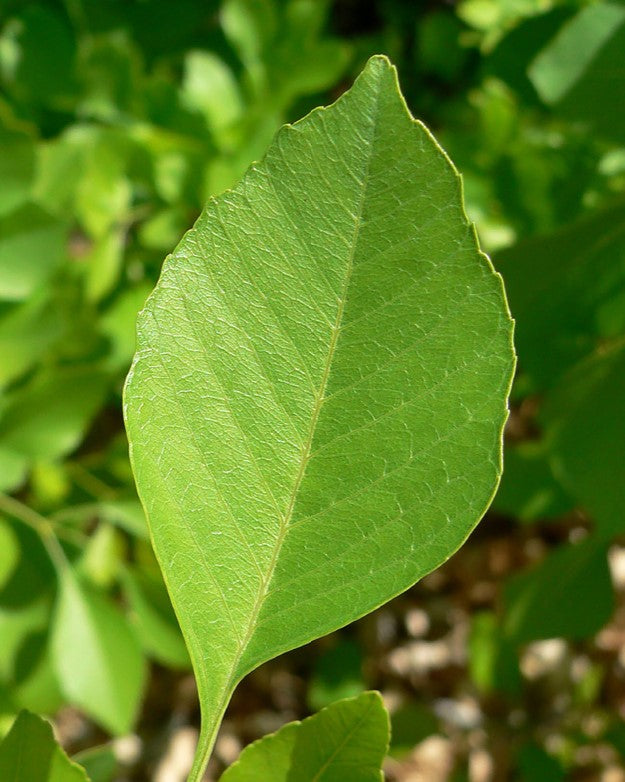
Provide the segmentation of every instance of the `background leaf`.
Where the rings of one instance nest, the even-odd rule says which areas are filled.
[[[138,642],[126,623],[123,616],[110,601],[81,585],[68,568],[60,574],[60,591],[53,624],[52,652],[55,667],[62,690],[69,701],[79,706],[113,734],[123,734],[131,728],[141,698],[145,677],[144,663]]]
[[[59,745],[55,742],[50,724],[41,718],[23,710],[18,717],[9,733],[0,745],[0,778],[17,782],[90,782],[83,768],[69,760]]]
[[[380,695],[373,692],[366,692],[354,698],[343,700],[329,706],[302,722],[289,723],[277,732],[252,744],[245,749],[236,763],[222,775],[221,782],[255,782],[260,779],[271,779],[278,782],[342,782],[348,779],[352,782],[377,782],[383,779],[381,765],[389,744],[389,720]]]

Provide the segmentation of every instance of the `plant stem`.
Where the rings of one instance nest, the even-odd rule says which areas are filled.
[[[28,506],[8,495],[0,493],[0,511],[6,514],[28,526],[37,533],[46,549],[55,568],[60,572],[66,568],[69,563],[49,520]]]

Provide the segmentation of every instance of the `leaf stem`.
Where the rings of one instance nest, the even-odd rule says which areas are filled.
[[[69,564],[64,551],[59,542],[52,525],[48,519],[18,500],[8,495],[0,493],[0,511],[3,512],[34,530],[40,538],[54,566],[58,572],[63,571]]]

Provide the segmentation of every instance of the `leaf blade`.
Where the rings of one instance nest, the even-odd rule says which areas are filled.
[[[301,722],[288,723],[275,733],[265,737],[245,748],[237,761],[224,772],[220,782],[251,782],[260,778],[270,778],[278,782],[339,782],[346,779],[356,782],[376,782],[382,779],[381,765],[389,745],[389,718],[379,694],[375,692],[365,692],[358,696],[334,703]]]
[[[125,409],[135,473],[160,563],[192,655],[210,736],[238,680],[261,662],[361,616],[405,589],[449,556],[464,540],[491,500],[501,468],[500,442],[512,369],[511,326],[500,279],[477,247],[474,233],[463,211],[459,177],[428,131],[410,116],[397,85],[395,71],[385,58],[373,58],[352,89],[333,105],[281,130],[266,156],[235,189],[214,200],[168,262],[138,324],[138,351],[126,386]],[[323,537],[321,521],[340,535]]]

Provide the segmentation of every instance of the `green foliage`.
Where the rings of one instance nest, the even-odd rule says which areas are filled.
[[[99,731],[134,730],[144,742],[145,758],[165,750],[153,744],[153,695],[141,713],[143,670],[150,670],[150,691],[186,676],[190,662],[155,559],[131,472],[121,413],[121,388],[135,349],[135,318],[160,275],[161,265],[211,197],[232,186],[264,152],[278,127],[340,97],[372,53],[385,52],[397,63],[407,104],[435,133],[462,173],[467,212],[506,283],[520,356],[507,431],[504,479],[481,533],[431,582],[356,627],[270,665],[289,669],[299,688],[298,709],[287,720],[375,686],[390,693],[396,759],[407,766],[415,745],[434,732],[450,737],[458,760],[452,778],[467,778],[466,753],[476,734],[450,721],[441,704],[473,696],[480,712],[480,732],[498,775],[521,779],[600,777],[612,746],[615,762],[624,755],[615,687],[622,596],[618,589],[624,512],[623,431],[625,272],[625,169],[623,100],[623,4],[614,0],[464,0],[456,4],[382,0],[359,4],[342,0],[106,0],[7,0],[0,8],[0,489],[0,650],[0,731],[6,731],[21,708],[53,715],[66,704],[83,705],[85,743],[102,741]],[[405,642],[438,647],[445,611],[466,637],[467,662],[424,674],[390,672],[388,663],[402,644],[403,614],[415,599],[431,624],[426,636]],[[53,652],[60,632],[82,638],[101,653],[118,633],[137,673],[133,687],[84,654],[77,668],[89,694],[110,686],[99,704],[66,681],[70,663]],[[80,756],[95,782],[121,775],[109,745]],[[555,632],[564,651],[555,671],[531,675],[528,663]],[[231,728],[258,707],[259,670],[233,703]],[[80,599],[58,612],[69,579]],[[86,627],[57,624],[62,617],[88,617]]]
[[[394,71],[385,58],[373,58],[352,88],[333,105],[281,130],[261,163],[251,169],[240,185],[211,203],[165,265],[158,285],[139,318],[137,352],[125,391],[125,411],[135,474],[158,556],[192,656],[203,713],[203,732],[194,779],[200,776],[226,703],[239,679],[261,663],[358,618],[413,584],[458,549],[491,500],[500,473],[500,442],[513,363],[511,327],[500,281],[481,254],[462,210],[458,176],[426,130],[409,116],[399,92]]]
[[[278,731],[248,746],[234,764],[228,768],[221,778],[221,782],[254,782],[260,779],[271,779],[277,782],[339,782],[348,779],[352,782],[377,782],[383,779],[380,767],[389,745],[389,725],[388,716],[379,693],[365,692],[359,696],[334,703],[306,720],[287,724]]]
[[[0,775],[3,780],[35,780],[39,782],[89,782],[84,770],[70,761],[54,739],[51,726],[44,720],[26,711],[22,711],[17,718],[11,730],[0,745]]]

